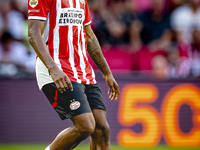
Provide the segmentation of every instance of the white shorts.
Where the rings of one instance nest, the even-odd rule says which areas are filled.
[[[40,91],[41,90],[43,86],[49,83],[52,83],[53,81],[51,77],[51,75],[49,75],[49,71],[48,70],[41,60],[38,58],[37,57],[36,64],[36,75],[37,83],[39,87]]]

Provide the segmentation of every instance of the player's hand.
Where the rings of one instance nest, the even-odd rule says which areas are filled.
[[[50,74],[54,82],[55,83],[58,90],[58,91],[62,93],[68,89],[68,86],[72,92],[73,91],[73,87],[71,82],[66,74],[61,70],[57,67],[53,69],[50,71]]]
[[[117,101],[119,97],[119,93],[120,94],[118,85],[114,78],[112,74],[108,74],[110,75],[104,75],[104,78],[106,82],[109,87],[108,93],[109,97],[109,100],[110,98],[112,102],[114,99]]]

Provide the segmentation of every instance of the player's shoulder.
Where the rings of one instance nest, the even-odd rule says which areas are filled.
[[[38,5],[50,4],[55,1],[57,0],[28,0],[29,5],[33,8],[37,6]]]

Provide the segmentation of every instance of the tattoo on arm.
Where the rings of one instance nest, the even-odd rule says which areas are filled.
[[[103,55],[98,41],[95,35],[94,37],[93,35],[92,39],[87,41],[87,50],[90,56],[97,66],[101,71],[104,75],[109,74],[111,72],[109,67]]]

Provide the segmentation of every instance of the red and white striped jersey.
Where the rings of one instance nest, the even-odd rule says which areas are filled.
[[[66,73],[71,81],[75,81],[82,84],[95,84],[96,82],[94,72],[90,64],[89,64],[86,52],[87,52],[86,37],[85,33],[84,26],[90,25],[91,21],[87,0],[29,0],[28,9],[28,20],[41,20],[46,21],[45,29],[43,35],[43,37],[47,45],[50,55],[61,70]],[[41,87],[46,84],[52,82],[47,69],[42,62],[38,59],[36,63],[36,74],[39,86]]]

